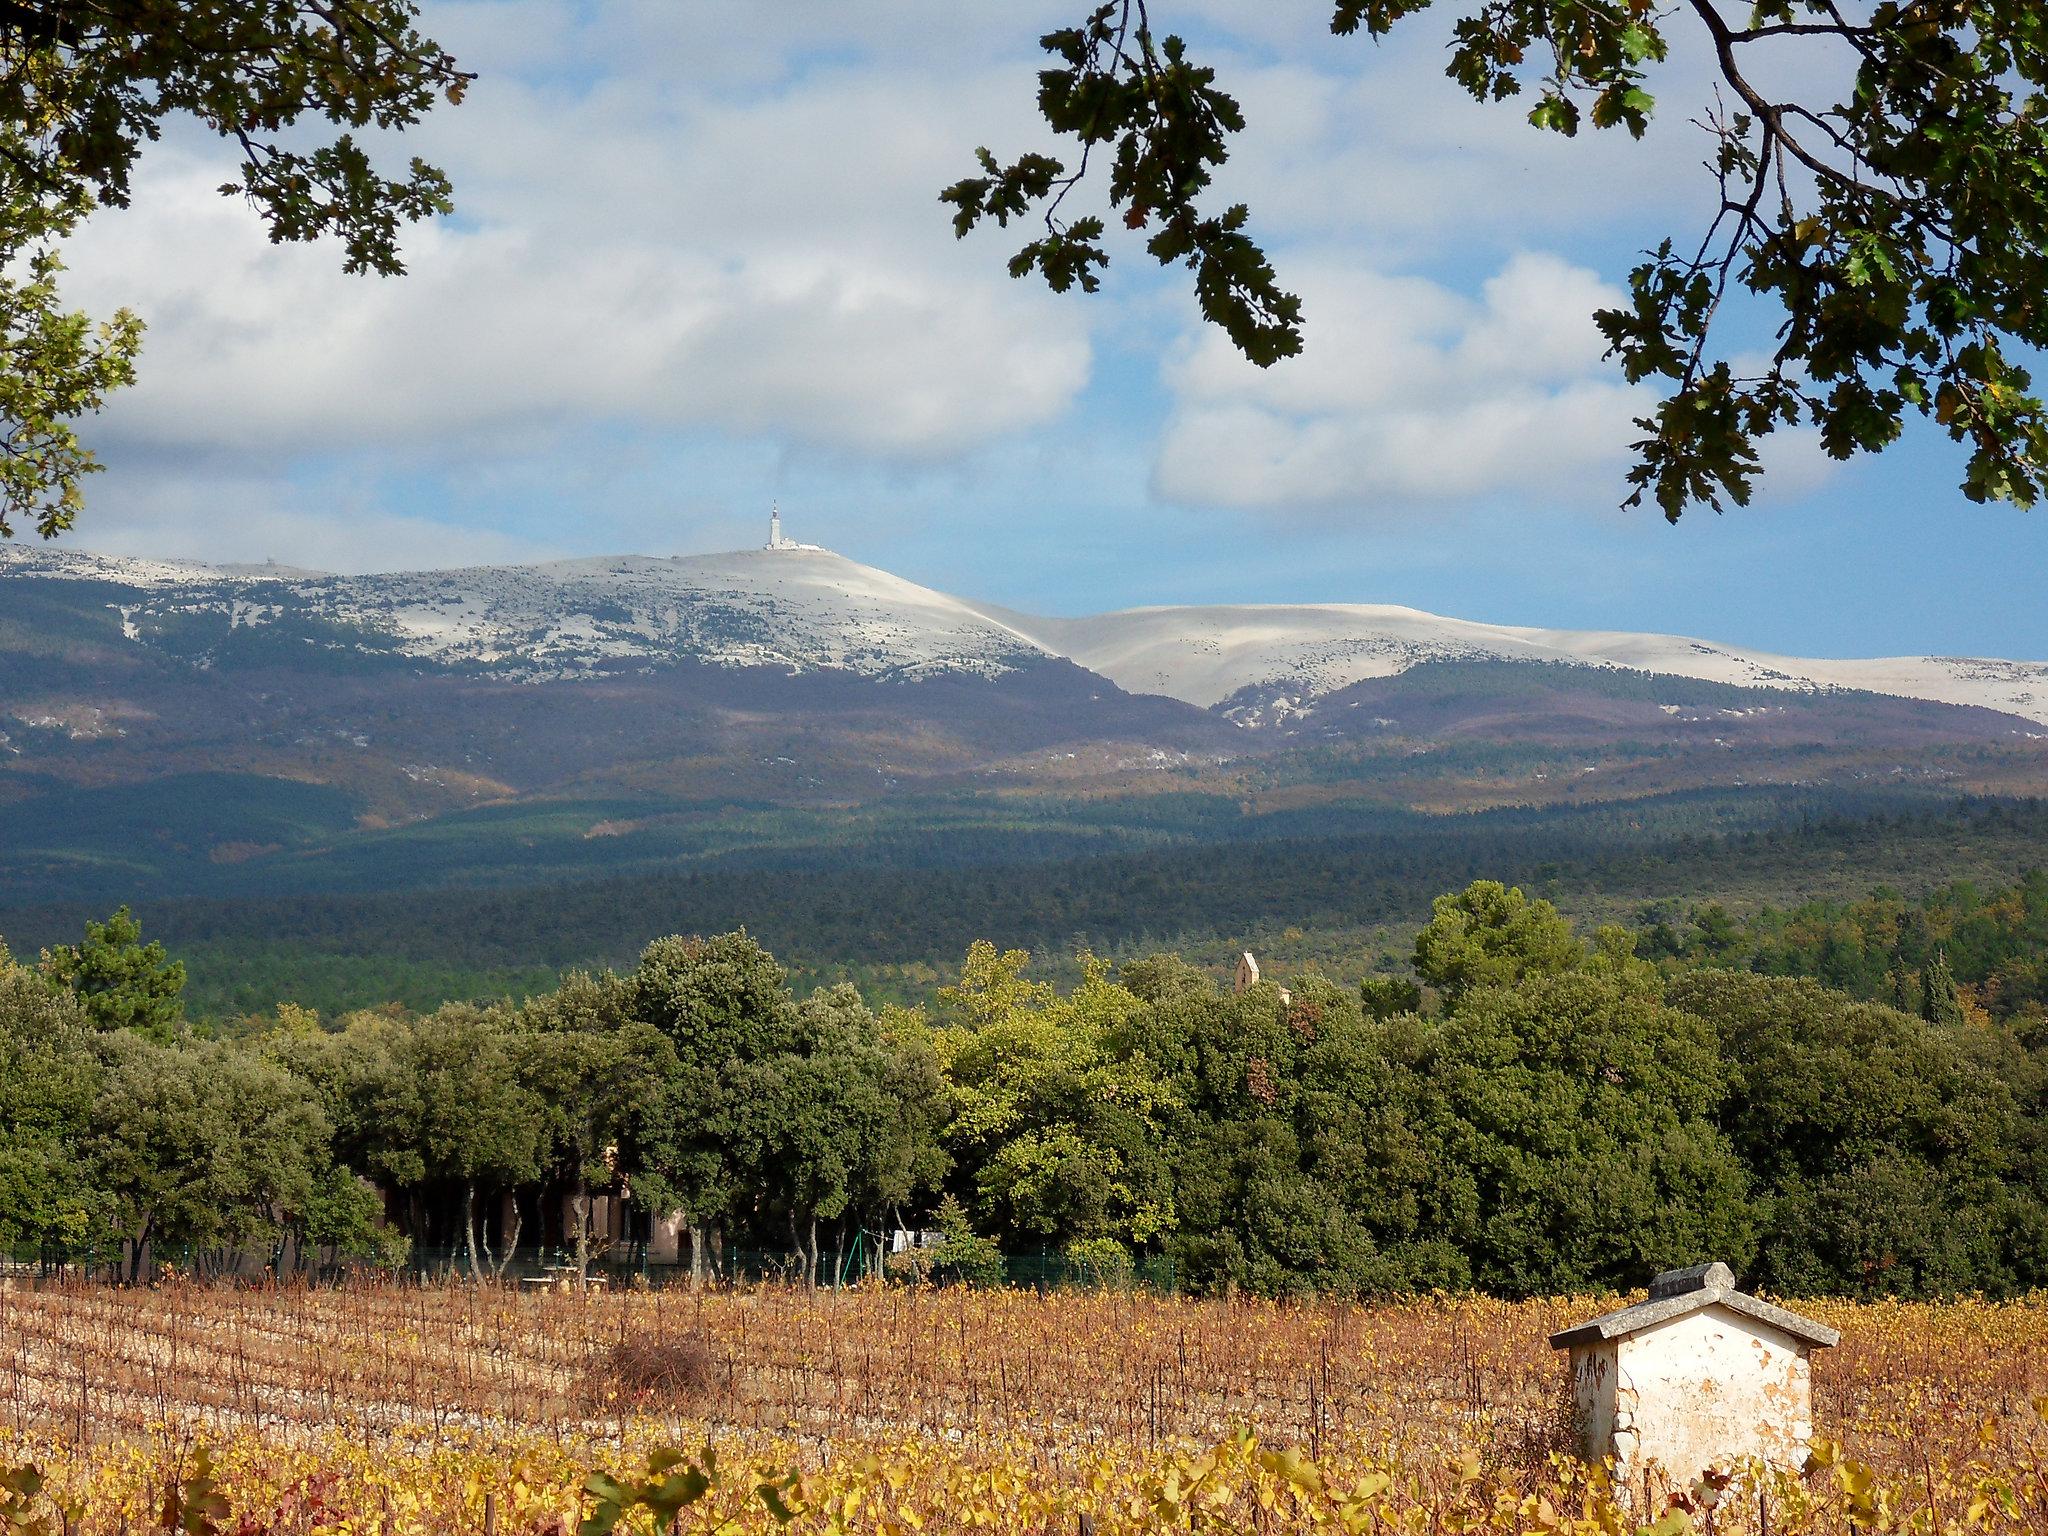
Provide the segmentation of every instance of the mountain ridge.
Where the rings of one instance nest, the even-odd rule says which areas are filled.
[[[1982,709],[2048,725],[2048,662],[1948,656],[1808,659],[1684,636],[1491,624],[1390,604],[1303,603],[1146,606],[1072,618],[1035,615],[938,591],[826,550],[783,548],[671,557],[629,555],[347,576],[276,566],[220,566],[18,546],[0,548],[0,578],[98,582],[138,594],[136,602],[111,602],[126,641],[177,647],[206,664],[209,638],[287,621],[330,626],[307,643],[527,680],[570,679],[693,659],[720,666],[842,670],[865,678],[906,680],[953,673],[997,677],[1043,657],[1069,661],[1133,694],[1160,695],[1252,725],[1309,718],[1320,701],[1368,679],[1391,677],[1433,660],[1525,662],[1624,670],[1784,693],[1847,690]]]

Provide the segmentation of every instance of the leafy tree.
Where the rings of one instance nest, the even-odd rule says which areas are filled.
[[[889,1006],[876,1018],[869,1065],[888,1113],[880,1123],[871,1125],[856,1174],[854,1209],[878,1219],[939,1188],[952,1166],[941,1140],[952,1106],[936,1040],[921,1011]]]
[[[782,1215],[791,1244],[802,1255],[807,1283],[815,1283],[819,1268],[818,1222],[840,1223],[851,1203],[870,1121],[888,1111],[858,1050],[858,1040],[872,1030],[872,1018],[851,985],[816,994],[798,1009],[799,1035],[786,1049],[737,1064],[732,1101],[741,1161],[759,1203]]]
[[[283,1032],[266,1042],[273,1056],[310,1086],[334,1129],[333,1152],[337,1162],[358,1174],[398,1190],[416,1190],[427,1178],[426,1154],[423,1146],[426,1111],[421,1095],[422,1082],[411,1061],[411,1020],[386,1013],[361,1012],[347,1016],[337,1032],[314,1034]]]
[[[413,26],[418,8],[407,0],[354,0],[333,6],[258,0],[223,6],[203,0],[101,0],[89,6],[50,0],[11,0],[0,17],[0,301],[0,333],[8,359],[0,371],[0,413],[8,450],[0,459],[0,536],[12,536],[16,519],[32,523],[46,538],[70,527],[81,504],[80,480],[98,466],[73,425],[132,377],[143,327],[127,309],[101,324],[62,307],[56,247],[97,208],[128,205],[134,161],[170,117],[194,118],[241,153],[241,172],[221,191],[245,197],[263,216],[273,241],[339,240],[349,272],[399,273],[398,227],[452,207],[446,176],[415,157],[399,176],[381,174],[355,130],[387,131],[412,125],[440,98],[459,103],[471,77]],[[320,118],[342,130],[326,142],[303,129]]]
[[[1134,996],[1147,1003],[1158,1003],[1175,996],[1207,997],[1214,993],[1214,981],[1208,973],[1188,963],[1177,954],[1140,956],[1125,962],[1118,969],[1118,982]]]
[[[1727,1086],[1711,1024],[1664,1005],[1655,988],[1586,973],[1530,976],[1511,986],[1479,989],[1410,1045],[1410,1111],[1425,1149],[1420,1231],[1439,1234],[1466,1255],[1474,1282],[1509,1295],[1636,1284],[1658,1269],[1719,1257],[1740,1267],[1754,1250],[1746,1173],[1715,1119]]]
[[[2000,1030],[1932,1025],[1881,1005],[1856,1001],[1808,981],[1703,970],[1676,978],[1668,993],[1674,1006],[1715,1024],[1732,1077],[1719,1119],[1756,1183],[1763,1223],[1756,1270],[1762,1282],[1788,1292],[1923,1295],[1973,1289],[2005,1294],[2041,1284],[2048,1275],[2048,1251],[2036,1240],[2044,1222],[2026,1106],[2042,1081],[2042,1067]]]
[[[1415,940],[1415,969],[1424,981],[1440,989],[1451,1006],[1472,987],[1507,985],[1527,975],[1554,975],[1584,965],[1588,952],[1550,902],[1528,899],[1520,889],[1481,879],[1457,894],[1436,898],[1432,919]]]
[[[85,941],[77,945],[59,945],[43,952],[41,970],[50,983],[73,993],[98,1029],[132,1029],[158,1042],[168,1042],[183,1019],[182,994],[187,976],[182,962],[170,960],[161,942],[141,943],[141,927],[125,905],[103,923],[87,921]]]
[[[769,1061],[797,1051],[803,1029],[781,965],[743,930],[709,939],[668,937],[647,945],[633,974],[621,982],[621,1000],[630,1017],[668,1041],[674,1061],[646,1112],[644,1158],[648,1190],[685,1215],[691,1246],[693,1279],[704,1275],[706,1234],[721,1228],[755,1178],[764,1152],[758,1131],[748,1131],[746,1095],[751,1078]]]
[[[2048,423],[2022,356],[2048,342],[2048,143],[2048,33],[2034,0],[1840,7],[1835,0],[1764,0],[1735,20],[1714,0],[1660,9],[1649,0],[1491,0],[1461,6],[1446,74],[1482,103],[1534,93],[1531,126],[1572,137],[1584,126],[1643,134],[1655,102],[1647,87],[1678,26],[1694,28],[1720,76],[1715,101],[1701,104],[1719,196],[1699,240],[1664,240],[1631,274],[1629,303],[1596,316],[1625,377],[1655,383],[1665,397],[1641,422],[1628,505],[1649,499],[1674,521],[1690,506],[1748,502],[1764,436],[1806,422],[1836,458],[1877,451],[1899,438],[1907,412],[1928,416],[1970,450],[1962,488],[1971,499],[2033,504],[2048,474]],[[1011,259],[1013,276],[1038,272],[1057,290],[1095,290],[1109,260],[1104,217],[1065,209],[1089,171],[1106,161],[1108,205],[1158,263],[1190,266],[1200,307],[1251,361],[1265,367],[1301,351],[1302,311],[1253,237],[1246,205],[1218,206],[1210,188],[1245,117],[1180,37],[1154,29],[1163,0],[1108,0],[1041,40],[1053,63],[1041,73],[1038,106],[1049,128],[1075,145],[1069,158],[1033,152],[1006,164],[982,148],[978,172],[945,189],[957,232],[1039,216],[1044,229]],[[1741,292],[1779,314],[1776,343],[1757,364],[1714,327]],[[1381,37],[1429,0],[1334,0],[1332,31]],[[1838,94],[1812,61],[1831,46],[1853,71]]]
[[[161,1045],[125,1033],[106,1040],[108,1067],[96,1099],[88,1148],[96,1179],[114,1206],[119,1229],[130,1245],[130,1277],[139,1279],[146,1256],[183,1246],[197,1254],[243,1249],[256,1242],[277,1251],[290,1224],[311,1206],[326,1161],[332,1132],[308,1085],[253,1051],[225,1041]]]
[[[849,984],[815,992],[798,1010],[800,1032],[795,1047],[744,1068],[741,1117],[744,1139],[754,1150],[752,1179],[765,1206],[781,1207],[812,1281],[820,1271],[819,1222],[832,1222],[837,1236],[832,1274],[842,1275],[848,1228],[935,1185],[946,1164],[935,1137],[948,1107],[935,1047],[915,1016],[895,1015],[886,1031]]]
[[[511,1020],[498,1011],[452,1003],[413,1024],[406,1037],[406,1063],[414,1080],[419,1117],[417,1138],[424,1176],[446,1180],[462,1190],[461,1231],[471,1275],[481,1274],[487,1260],[500,1274],[515,1252],[520,1234],[516,1226],[501,1235],[501,1253],[491,1256],[487,1241],[480,1248],[476,1209],[478,1189],[493,1190],[530,1183],[538,1178],[548,1107],[529,1084],[520,1080],[521,1062],[511,1035]]]
[[[1410,978],[1375,974],[1364,977],[1360,983],[1360,1000],[1366,1012],[1378,1019],[1385,1020],[1397,1014],[1417,1011],[1423,1006],[1420,986]]]
[[[1076,1277],[1089,1285],[1114,1288],[1127,1287],[1135,1272],[1135,1264],[1130,1250],[1114,1238],[1079,1239],[1066,1247],[1063,1254]]]
[[[135,1029],[95,1031],[79,999],[30,969],[0,966],[0,1240],[70,1249],[103,1233],[129,1244],[130,1274],[184,1246],[205,1264],[395,1254],[373,1179],[406,1199],[408,1233],[463,1232],[478,1267],[495,1262],[474,1215],[478,1192],[568,1189],[584,1265],[592,1188],[612,1188],[655,1214],[686,1210],[701,1263],[702,1236],[799,1248],[811,1274],[841,1274],[851,1233],[939,1189],[947,1276],[999,1279],[1001,1244],[1056,1247],[1097,1279],[1125,1275],[1137,1250],[1164,1251],[1193,1288],[1355,1294],[1473,1285],[1512,1294],[1634,1282],[1662,1265],[1724,1256],[1778,1289],[1864,1293],[2020,1292],[2048,1280],[2048,1060],[2035,1036],[1978,1016],[1936,1024],[1804,981],[1704,969],[1663,977],[1616,927],[1582,944],[1557,914],[1498,885],[1445,897],[1417,949],[1445,1007],[1366,1009],[1367,996],[1314,973],[1233,993],[1171,955],[1129,962],[1118,980],[1089,956],[1069,994],[1029,978],[1025,953],[976,944],[929,1025],[918,1010],[871,1011],[849,985],[794,1002],[776,961],[744,934],[658,941],[630,976],[577,976],[518,1010],[451,1005],[418,1020],[395,1011],[346,1016],[331,1033],[300,1009],[246,1038],[157,1042]],[[1973,969],[1992,963],[2031,906],[2010,892],[1987,904],[1960,893],[1930,929],[1961,941]],[[1826,952],[1834,917],[1801,935],[1766,925],[1755,958]],[[1858,953],[1913,955],[1926,937],[1871,917]]]
[[[1065,999],[1023,975],[1029,955],[977,942],[964,960],[961,981],[940,991],[940,1006],[949,1024],[938,1032],[939,1053],[953,1090],[953,1116],[944,1137],[961,1170],[961,1187],[981,1228],[1011,1242],[1065,1244],[1088,1237],[1144,1244],[1162,1236],[1174,1225],[1171,1179],[1160,1141],[1170,1096],[1146,1057],[1127,1048],[1126,1027],[1142,1006],[1137,996],[1110,980],[1106,964],[1085,956],[1083,982]]]
[[[341,1164],[329,1163],[317,1172],[305,1204],[291,1226],[304,1251],[328,1250],[338,1259],[359,1258],[387,1265],[403,1263],[409,1246],[404,1238],[385,1224],[383,1200],[373,1185]]]
[[[662,1091],[677,1073],[675,1047],[657,1028],[630,1015],[631,984],[617,977],[574,974],[554,993],[528,1002],[519,1015],[520,1033],[510,1047],[520,1085],[542,1106],[541,1143],[545,1163],[564,1172],[570,1184],[578,1285],[588,1279],[591,1197],[593,1187],[608,1187],[643,1170],[657,1134],[649,1126],[658,1114]],[[657,1174],[646,1180],[653,1190],[662,1188]]]
[[[88,1135],[100,1073],[91,1027],[73,996],[51,990],[30,971],[0,959],[0,1245],[31,1243],[69,1249],[87,1240],[104,1203],[80,1151]]]
[[[1001,1285],[1005,1277],[1005,1267],[1000,1247],[990,1239],[975,1233],[965,1209],[954,1195],[946,1194],[939,1203],[933,1216],[942,1240],[930,1251],[929,1265],[932,1278],[980,1287]]]
[[[1160,1073],[1176,1225],[1164,1243],[1185,1283],[1202,1290],[1250,1289],[1267,1294],[1316,1291],[1351,1293],[1392,1289],[1396,1285],[1344,1178],[1372,1160],[1363,1185],[1384,1184],[1388,1170],[1362,1149],[1361,1118],[1345,1113],[1355,1100],[1377,1097],[1376,1057],[1358,999],[1318,976],[1298,978],[1290,1003],[1268,982],[1240,994],[1219,994],[1209,981],[1157,991],[1147,1008],[1123,1027],[1126,1049]]]

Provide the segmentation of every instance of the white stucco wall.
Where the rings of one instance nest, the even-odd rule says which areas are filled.
[[[681,1211],[655,1217],[650,1224],[646,1258],[650,1264],[672,1264],[680,1262],[683,1257],[684,1235],[688,1226]]]
[[[1812,1434],[1810,1366],[1805,1346],[1780,1330],[1713,1305],[1618,1339],[1573,1348],[1572,1363],[1583,1450],[1590,1459],[1612,1455],[1624,1485],[1641,1486],[1647,1472],[1652,1489],[1687,1486],[1708,1468],[1753,1456],[1796,1469],[1803,1461]]]

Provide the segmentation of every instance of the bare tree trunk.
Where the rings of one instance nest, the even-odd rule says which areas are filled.
[[[576,1226],[575,1244],[577,1283],[579,1290],[587,1287],[589,1256],[589,1216],[590,1196],[587,1178],[579,1168],[572,1204]]]
[[[703,1230],[697,1221],[686,1215],[690,1245],[690,1283],[692,1291],[701,1291],[705,1279],[705,1246]]]
[[[818,1282],[819,1250],[816,1214],[810,1217],[807,1258],[807,1285],[815,1289]]]
[[[139,1281],[153,1223],[152,1219],[146,1218],[132,1239],[129,1269],[129,1284],[134,1285]]]
[[[481,1276],[478,1239],[475,1215],[475,1184],[473,1180],[465,1183],[463,1210],[464,1227],[470,1280],[474,1284]]]
[[[523,1229],[523,1215],[515,1195],[510,1202],[512,1215],[509,1228],[500,1235],[503,1245],[502,1255],[494,1262],[494,1276],[502,1280],[517,1250]]]

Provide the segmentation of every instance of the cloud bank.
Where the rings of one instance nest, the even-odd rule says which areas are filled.
[[[1153,480],[1159,494],[1174,500],[1247,508],[1371,507],[1374,503],[1459,502],[1490,493],[1548,492],[1617,472],[1646,397],[1613,378],[1592,314],[1623,296],[1596,274],[1550,254],[1514,255],[1471,299],[1433,281],[1324,265],[1301,274],[1317,345],[1291,364],[1263,371],[1246,363],[1214,332],[1191,333],[1167,378],[1175,406],[1158,451]]]

